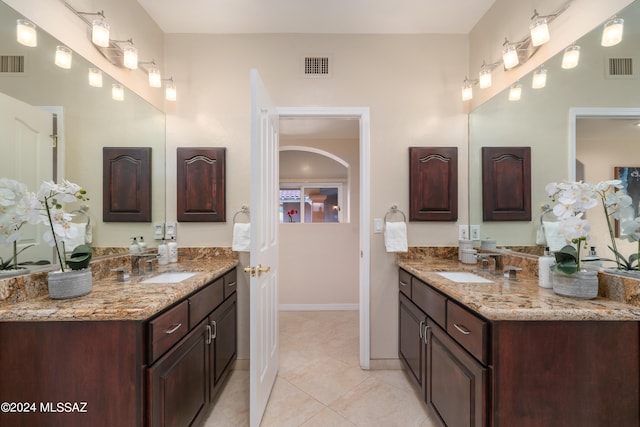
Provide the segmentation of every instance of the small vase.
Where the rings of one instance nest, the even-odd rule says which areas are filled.
[[[597,297],[598,293],[598,271],[585,271],[583,270],[571,275],[566,275],[553,272],[553,289],[556,294],[563,296],[584,299],[592,299]]]
[[[91,268],[79,270],[71,270],[63,272],[60,271],[48,273],[48,284],[49,296],[53,299],[66,299],[73,298],[88,294],[92,288],[92,279]]]

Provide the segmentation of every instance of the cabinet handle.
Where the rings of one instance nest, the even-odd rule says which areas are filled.
[[[227,286],[232,287],[232,286],[236,286],[236,282],[234,282],[236,281],[232,282],[228,284],[227,285]]]
[[[454,327],[460,332],[465,335],[467,335],[471,334],[471,330],[470,332],[464,325],[460,325],[456,323],[454,323]]]
[[[423,339],[423,327],[425,323],[425,321],[420,321],[419,328],[419,335],[420,339]]]
[[[428,332],[431,328],[431,327],[427,325],[425,326],[424,335],[424,340],[423,340],[425,345],[428,344],[429,339],[428,338]]]
[[[401,286],[408,286],[408,283],[406,283],[402,281],[399,282]]]
[[[172,328],[165,331],[165,334],[171,334],[177,331],[182,325],[182,323],[178,323],[178,324],[172,327]]]
[[[212,340],[212,330],[210,325],[206,325],[207,332],[207,336],[206,343],[207,345],[211,344]]]
[[[213,328],[213,330],[212,339],[216,339],[217,335],[217,325],[216,321],[212,321],[211,324]]]

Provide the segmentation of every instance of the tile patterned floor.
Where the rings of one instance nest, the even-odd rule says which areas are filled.
[[[280,312],[280,369],[265,412],[261,427],[273,427],[300,426],[309,427],[348,426],[387,427],[430,427],[438,425],[432,418],[412,384],[402,370],[380,370],[364,371],[359,368],[358,311],[353,311],[317,312]],[[234,370],[217,404],[205,423],[205,427],[223,427],[248,426],[248,371]]]

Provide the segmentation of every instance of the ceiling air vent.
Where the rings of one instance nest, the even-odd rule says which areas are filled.
[[[330,57],[326,56],[305,56],[303,62],[303,73],[305,77],[312,78],[327,78],[331,77]]]
[[[25,57],[21,55],[0,55],[0,74],[8,74],[25,73]]]
[[[607,65],[606,76],[609,78],[634,78],[633,69],[633,58],[608,58]]]

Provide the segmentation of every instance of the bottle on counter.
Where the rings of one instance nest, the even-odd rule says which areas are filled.
[[[158,244],[158,265],[166,265],[170,262],[169,261],[168,247],[164,240],[164,238],[159,246]]]
[[[582,260],[586,262],[585,266],[586,265],[594,267],[602,267],[603,264],[602,261],[598,255],[595,246],[591,246],[590,248],[589,255]]]
[[[129,252],[133,254],[134,253],[139,253],[140,251],[140,247],[137,241],[137,239],[136,237],[132,237],[132,241],[129,247]]]
[[[176,263],[178,260],[178,248],[177,243],[174,236],[171,236],[171,241],[167,244],[168,248],[168,252],[169,262],[172,263]]]
[[[545,247],[544,255],[538,258],[538,276],[539,286],[545,288],[552,288],[552,271],[551,269],[555,263],[555,258],[550,252],[549,247]]]
[[[138,239],[138,244],[140,251],[144,251],[143,252],[147,249],[147,245],[145,241],[143,236],[140,236],[139,241]]]

